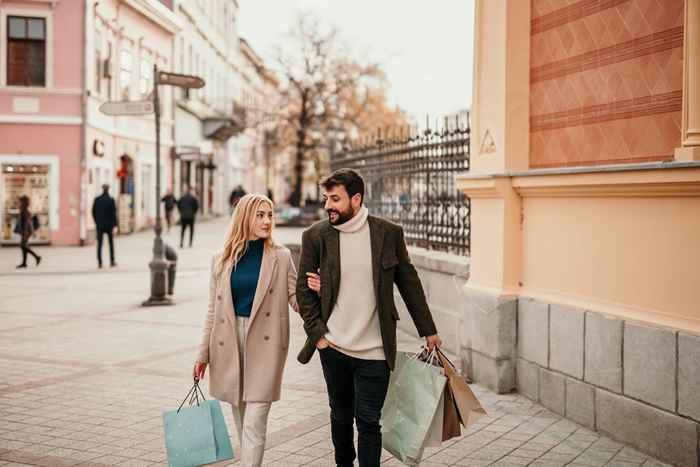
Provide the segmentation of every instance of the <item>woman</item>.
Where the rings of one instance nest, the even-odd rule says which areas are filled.
[[[283,371],[288,352],[289,340],[289,304],[298,312],[296,297],[296,270],[289,250],[274,243],[271,235],[273,226],[273,204],[269,198],[256,194],[248,194],[241,198],[234,211],[222,253],[215,255],[212,262],[209,302],[199,353],[193,372],[194,379],[202,380],[207,366],[211,365],[209,390],[212,397],[231,403],[241,449],[241,466],[261,466],[264,450],[268,414],[272,403],[280,398]],[[318,278],[309,278],[309,286],[320,291]]]
[[[20,214],[14,231],[21,236],[20,245],[22,253],[22,263],[15,268],[27,268],[27,257],[29,253],[34,257],[37,267],[41,261],[41,256],[37,255],[28,245],[29,240],[34,233],[34,228],[31,214],[29,208],[30,200],[28,196],[24,195],[19,198]]]

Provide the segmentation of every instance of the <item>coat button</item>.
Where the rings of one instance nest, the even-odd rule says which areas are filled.
[[[222,346],[224,345],[224,342],[223,341],[219,341],[219,345]]]
[[[264,336],[264,340],[267,340],[265,341],[269,340],[269,336]]]
[[[270,316],[270,312],[266,312],[266,316],[269,317]]]
[[[273,289],[270,289],[269,292],[269,294],[272,294],[273,293]]]
[[[220,293],[218,296],[217,294],[217,299],[220,300],[222,299],[222,297]]]
[[[221,323],[224,323],[225,321],[224,317],[223,319],[222,317],[220,320]]]

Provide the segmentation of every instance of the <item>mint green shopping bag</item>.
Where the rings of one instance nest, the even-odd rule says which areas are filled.
[[[411,466],[419,463],[443,394],[447,380],[440,368],[420,360],[414,355],[398,351],[394,370],[391,374],[388,391],[382,411],[381,423],[383,447],[401,461]]]
[[[233,458],[233,453],[227,429],[219,401],[199,400],[200,389],[196,380],[194,385],[178,409],[163,413],[163,421],[168,462],[170,467],[192,467]],[[189,407],[182,407],[189,397]]]

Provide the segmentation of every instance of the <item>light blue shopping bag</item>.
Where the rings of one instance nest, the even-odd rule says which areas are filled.
[[[226,425],[219,401],[199,401],[200,390],[196,381],[179,409],[163,413],[163,421],[168,462],[170,467],[193,467],[233,458],[233,453]],[[184,402],[189,398],[191,406],[183,408]]]

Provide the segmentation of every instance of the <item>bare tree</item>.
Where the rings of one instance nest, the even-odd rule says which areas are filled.
[[[283,47],[277,49],[277,65],[283,88],[283,101],[276,111],[280,124],[281,141],[295,146],[294,187],[289,200],[292,205],[300,206],[302,196],[304,163],[308,154],[327,153],[331,151],[319,151],[319,146],[328,146],[334,144],[333,135],[340,131],[344,134],[359,134],[370,128],[392,124],[401,125],[405,120],[403,113],[396,109],[390,109],[386,102],[387,83],[381,67],[375,63],[363,63],[353,58],[342,44],[336,29],[332,28],[324,29],[318,19],[308,14],[299,16]]]

